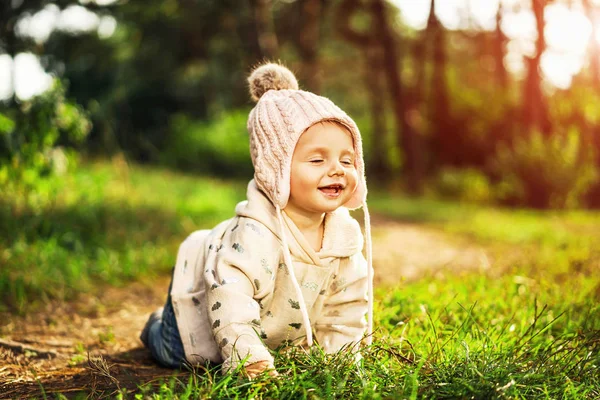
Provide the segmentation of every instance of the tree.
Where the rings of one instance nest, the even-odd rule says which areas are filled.
[[[396,124],[396,136],[400,147],[403,151],[405,156],[405,164],[404,169],[408,177],[408,191],[416,195],[422,191],[423,171],[422,157],[418,139],[408,121],[405,106],[405,97],[399,71],[399,52],[401,47],[397,45],[396,40],[387,19],[386,7],[383,0],[372,0],[372,11],[375,23],[375,34],[383,49],[384,68],[390,92]]]
[[[550,133],[551,128],[546,101],[542,92],[541,86],[540,65],[541,58],[546,48],[546,44],[544,35],[545,29],[545,21],[544,16],[545,12],[546,0],[532,0],[532,9],[535,17],[536,25],[537,37],[535,45],[535,52],[533,57],[526,57],[527,71],[523,89],[523,124],[528,129],[538,129],[546,134]]]
[[[502,30],[501,26],[502,24],[502,17],[503,9],[502,2],[500,2],[496,14],[496,25],[494,33],[493,51],[496,75],[496,79],[499,86],[505,91],[508,87],[508,74],[504,62],[505,52],[507,40],[506,36]]]
[[[425,33],[428,38],[432,54],[432,85],[431,102],[434,133],[434,151],[438,164],[455,164],[458,162],[456,148],[458,147],[456,141],[456,132],[452,129],[452,125],[449,107],[449,96],[446,78],[447,61],[446,50],[446,38],[445,31],[435,12],[435,0],[431,0],[430,10]]]
[[[383,179],[388,176],[390,169],[385,156],[387,152],[386,145],[387,130],[385,120],[385,105],[384,96],[380,95],[386,90],[383,84],[382,68],[382,50],[377,41],[371,11],[359,0],[345,0],[340,3],[338,10],[338,15],[335,21],[337,30],[344,39],[359,48],[363,56],[363,82],[369,96],[371,124],[371,140],[372,144],[369,160],[369,173],[376,179]],[[362,12],[371,17],[369,27],[365,32],[360,32],[352,27],[351,22],[352,16],[358,12]]]
[[[301,25],[298,32],[297,47],[301,60],[304,79],[307,89],[319,94],[321,87],[321,77],[319,65],[320,29],[322,10],[321,0],[300,0],[299,5],[301,8]]]
[[[600,91],[600,71],[599,56],[595,39],[598,34],[597,19],[598,11],[596,7],[592,4],[590,0],[583,0],[584,9],[588,17],[591,21],[592,29],[590,41],[588,48],[590,63],[590,70],[592,77],[592,84],[597,91]]]
[[[278,53],[278,42],[274,27],[271,0],[251,0],[251,4],[254,12],[254,17],[256,28],[258,42],[263,58],[273,60]]]

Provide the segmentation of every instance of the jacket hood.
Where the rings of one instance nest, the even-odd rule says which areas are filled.
[[[295,256],[301,259],[319,265],[319,258],[332,257],[349,257],[361,251],[363,247],[363,237],[358,222],[350,216],[349,210],[343,206],[332,212],[326,214],[325,221],[322,248],[319,252],[315,252],[289,217],[283,213],[287,230],[291,235],[288,239],[290,250]],[[279,223],[275,207],[266,195],[257,186],[255,180],[251,180],[248,185],[247,192],[247,200],[238,203],[235,210],[237,216],[252,218],[266,226],[275,236],[281,240],[282,228]]]

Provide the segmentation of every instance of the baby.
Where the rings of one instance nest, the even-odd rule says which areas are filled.
[[[250,378],[264,372],[276,375],[270,350],[287,343],[310,346],[316,341],[326,352],[333,353],[347,345],[355,346],[361,342],[370,343],[372,331],[372,280],[370,224],[366,200],[366,186],[360,133],[354,121],[328,99],[299,89],[295,76],[282,65],[269,63],[256,68],[249,77],[250,92],[257,104],[249,115],[247,126],[250,137],[250,150],[255,173],[247,188],[247,200],[236,205],[234,218],[224,221],[211,230],[193,232],[180,246],[165,307],[151,315],[140,337],[158,362],[169,367],[181,367],[185,363],[193,365],[210,361],[223,364],[224,372],[242,363]],[[367,263],[362,255],[363,239],[359,225],[347,210],[364,207]]]

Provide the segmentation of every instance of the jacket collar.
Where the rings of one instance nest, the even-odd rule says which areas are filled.
[[[254,219],[266,226],[277,237],[281,239],[282,228],[286,233],[291,254],[303,262],[321,266],[321,260],[328,257],[349,257],[361,251],[363,246],[363,237],[358,222],[351,217],[347,208],[342,207],[331,213],[326,214],[325,219],[324,234],[322,248],[319,252],[315,252],[290,218],[283,212],[284,227],[279,226],[275,207],[264,193],[259,190],[254,180],[251,180],[248,185],[247,194],[247,200],[239,203],[236,207],[236,215]]]

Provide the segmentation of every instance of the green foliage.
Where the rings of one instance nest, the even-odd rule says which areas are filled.
[[[444,198],[475,203],[490,203],[493,199],[493,189],[487,176],[482,172],[476,169],[470,168],[461,169],[451,168],[443,168],[438,174],[437,178],[434,183],[434,187],[437,193]]]
[[[537,131],[528,136],[515,138],[512,146],[500,145],[492,162],[494,170],[502,178],[499,187],[499,195],[502,200],[512,203],[542,208],[570,208],[581,206],[581,199],[599,177],[599,168],[595,163],[594,150],[574,128],[565,133],[557,132],[547,138]]]
[[[246,126],[249,110],[242,109],[220,114],[208,122],[195,121],[184,115],[175,115],[171,122],[171,138],[162,155],[163,163],[187,171],[198,172],[220,176],[252,178],[253,172],[249,149],[249,139]]]
[[[20,104],[17,109],[8,110],[8,115],[0,114],[0,132],[2,143],[0,147],[0,183],[8,186],[27,190],[37,188],[40,184],[39,179],[58,171],[63,173],[69,162],[74,162],[76,158],[75,154],[57,146],[76,146],[82,143],[90,131],[91,125],[84,110],[79,106],[65,99],[65,90],[60,81],[55,80],[51,89],[40,95]]]

